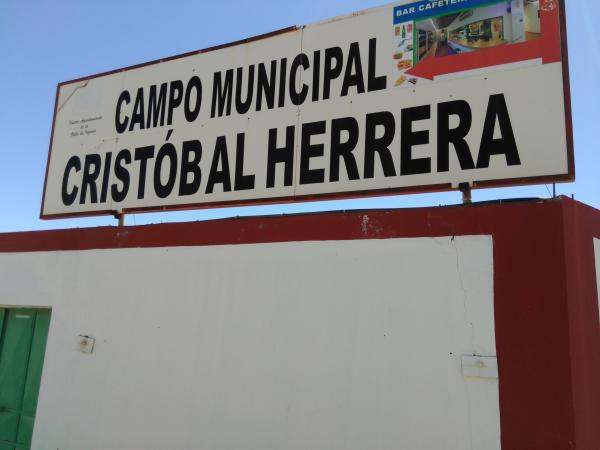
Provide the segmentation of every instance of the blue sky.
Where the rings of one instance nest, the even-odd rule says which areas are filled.
[[[163,0],[89,2],[68,0],[48,1],[0,0],[0,38],[2,106],[0,112],[0,231],[115,225],[113,217],[43,221],[38,218],[43,186],[56,86],[59,82],[202,48],[229,42],[293,25],[300,25],[338,15],[385,4],[380,0],[275,1],[265,0],[220,2]],[[594,26],[600,26],[600,2],[596,0],[567,0],[568,36],[577,179],[575,183],[557,185],[557,191],[600,209],[600,148],[597,137],[600,115],[600,33]],[[196,220],[243,215],[275,214],[338,209],[391,208],[413,207],[456,203],[460,201],[460,193],[394,196],[370,199],[164,213],[129,215],[126,224]],[[473,201],[520,197],[548,197],[552,186],[541,186],[480,190],[473,191]]]

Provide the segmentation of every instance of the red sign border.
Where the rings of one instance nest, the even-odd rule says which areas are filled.
[[[330,193],[245,200],[234,200],[217,202],[126,208],[118,211],[123,214],[161,212],[183,210],[253,206],[271,204],[285,204],[324,200],[342,200],[393,195],[444,192],[458,190],[449,183],[422,185],[396,188]],[[558,2],[563,83],[568,170],[567,174],[559,174],[530,177],[512,178],[497,180],[479,180],[472,183],[472,189],[528,185],[575,181],[574,147],[567,38],[565,1],[561,0]],[[81,212],[54,214],[43,214],[44,209],[48,177],[60,87],[66,85],[143,67],[248,43],[299,30],[299,26],[291,26],[279,30],[229,43],[130,66],[89,76],[62,82],[57,85],[54,111],[40,212],[40,220],[113,215],[118,212],[114,210],[100,210],[89,212]]]

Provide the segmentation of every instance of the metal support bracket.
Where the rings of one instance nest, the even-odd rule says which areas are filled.
[[[113,211],[113,214],[114,218],[118,220],[118,225],[119,227],[123,227],[125,223],[125,215],[123,212],[123,210],[116,210],[118,211]]]
[[[461,183],[457,186],[462,193],[462,203],[464,204],[468,204],[472,203],[471,186],[471,184],[467,182],[463,182],[465,183]]]

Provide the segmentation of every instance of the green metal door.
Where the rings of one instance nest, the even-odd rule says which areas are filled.
[[[40,383],[46,343],[50,320],[50,310],[38,309],[0,309],[0,450],[26,450],[30,448]]]

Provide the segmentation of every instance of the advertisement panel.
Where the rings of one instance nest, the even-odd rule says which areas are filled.
[[[45,218],[325,199],[457,189],[462,182],[478,187],[574,180],[574,170],[563,0],[423,0],[397,3],[305,26],[289,28],[263,36],[63,83],[58,86],[41,217]]]

